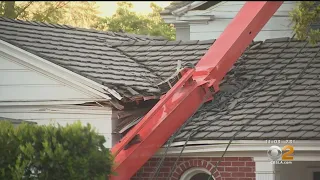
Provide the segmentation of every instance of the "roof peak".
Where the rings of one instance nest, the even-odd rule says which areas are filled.
[[[8,18],[4,17],[0,17],[0,21],[4,21],[13,23],[17,23],[22,24],[36,26],[52,28],[63,29],[80,31],[87,32],[98,33],[103,34],[107,34],[112,36],[116,35],[121,36],[129,36],[137,38],[142,37],[140,38],[144,38],[148,37],[148,39],[155,40],[165,40],[165,38],[161,36],[157,36],[141,35],[129,33],[116,32],[110,31],[105,31],[93,29],[77,27],[72,26],[68,25],[58,24],[44,22],[36,21],[32,21],[16,19]]]

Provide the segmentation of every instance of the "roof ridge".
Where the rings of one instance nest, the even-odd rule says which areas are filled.
[[[207,40],[187,40],[185,41],[181,40],[167,41],[169,40],[159,41],[146,40],[142,42],[140,41],[132,40],[124,42],[121,42],[111,43],[109,44],[113,47],[122,46],[143,45],[157,46],[170,45],[199,45],[208,44],[212,44],[217,40],[215,39],[211,39]]]
[[[132,37],[138,40],[143,40],[139,38],[145,38],[153,40],[166,40],[164,37],[160,36],[141,35],[129,33],[125,33],[109,31],[105,31],[94,29],[84,28],[80,27],[76,27],[64,24],[57,24],[37,21],[33,21],[17,19],[10,18],[4,17],[0,17],[0,21],[5,21],[15,23],[30,25],[44,27],[55,28],[64,29],[81,31],[88,32],[98,33],[103,34],[107,34],[113,36],[117,35],[122,37],[126,37],[127,36]]]

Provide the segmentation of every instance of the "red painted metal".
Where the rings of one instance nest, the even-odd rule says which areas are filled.
[[[117,144],[111,150],[115,157],[115,163],[114,170],[118,175],[110,177],[113,180],[129,180],[143,165],[149,158],[153,156],[156,152],[179,127],[195,112],[196,112],[203,102],[212,99],[212,93],[209,89],[213,87],[215,92],[219,90],[218,85],[225,75],[230,69],[234,63],[241,55],[259,32],[281,5],[283,2],[271,2],[265,1],[263,2],[247,2],[234,19],[228,26],[213,45],[198,63],[195,69],[185,69],[183,77],[168,92],[126,136]],[[131,145],[129,148],[125,149],[125,146],[138,134],[141,140],[139,143]]]

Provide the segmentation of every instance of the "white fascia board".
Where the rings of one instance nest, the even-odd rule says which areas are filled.
[[[253,152],[266,151],[270,146],[274,145],[283,146],[289,144],[291,144],[284,141],[279,144],[272,143],[270,144],[265,142],[267,141],[263,140],[259,141],[251,140],[253,141],[247,140],[239,140],[235,141],[232,141],[232,142],[228,149],[228,152]],[[219,141],[219,140],[215,141],[211,141],[210,145],[199,145],[201,144],[209,144],[208,141],[206,143],[203,141],[198,141],[197,146],[194,142],[192,146],[186,146],[184,150],[183,149],[183,154],[192,153],[202,153],[221,152],[225,151],[225,149],[229,141],[223,140]],[[299,152],[308,151],[320,151],[320,141],[318,140],[297,140],[292,144],[294,147],[295,151],[301,151]],[[167,150],[167,154],[179,154],[181,151],[182,147],[173,147],[178,145],[183,146],[182,142],[179,144],[172,144],[168,151]],[[163,154],[166,150],[166,147],[162,147],[158,152],[157,154],[159,155]]]
[[[0,108],[0,113],[54,113],[70,113],[85,114],[106,115],[111,115],[112,113],[112,108],[108,106],[102,107],[98,106],[89,106],[69,105],[53,105],[49,104],[51,105],[42,105],[22,106],[5,106]]]
[[[214,20],[214,16],[212,15],[202,15],[200,16],[185,16],[177,17],[177,20],[182,21],[184,21],[190,23],[208,23],[206,22]]]
[[[202,5],[203,4],[207,2],[208,1],[194,1],[194,2],[190,4],[178,9],[174,11],[172,11],[172,14],[178,16],[189,10],[190,10]]]
[[[178,21],[175,16],[171,15],[163,15],[161,16],[162,18],[165,22],[165,23],[170,24],[185,23],[187,22],[182,21]]]
[[[52,77],[56,77],[61,81],[68,85],[79,89],[80,88],[88,92],[93,93],[106,99],[107,100],[111,100],[110,96],[106,95],[106,93],[109,93],[121,101],[122,98],[120,94],[113,90],[96,82],[82,76],[64,68],[55,64],[36,55],[22,49],[0,39],[0,51],[2,51],[9,56],[13,57],[21,63],[29,67],[46,74]]]
[[[68,100],[45,100],[47,101],[39,100],[35,100],[31,101],[27,100],[7,101],[1,101],[0,103],[0,107],[9,106],[13,106],[38,105],[60,105],[67,104],[65,105],[72,104],[82,104],[90,102],[99,102],[108,101],[108,99],[104,98],[100,98],[102,99],[86,99]]]

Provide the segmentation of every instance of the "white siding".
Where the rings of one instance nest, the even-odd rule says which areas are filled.
[[[69,86],[68,85],[58,81],[58,80],[48,76],[28,67],[26,67],[11,59],[5,55],[0,51],[0,101],[35,101],[66,100],[81,100],[98,99],[98,96],[89,95],[82,91]]]
[[[198,40],[217,39],[231,21],[239,11],[243,5],[244,5],[245,1],[227,1],[229,2],[224,2],[218,5],[213,7],[209,10],[205,10],[207,11],[202,14],[209,15],[214,15],[216,20],[211,21],[207,24],[190,24],[190,40]],[[292,27],[291,22],[289,16],[289,12],[294,8],[295,2],[291,1],[286,1],[282,5],[275,14],[264,27],[256,37],[255,40],[258,41],[267,39],[271,38],[286,37],[292,37],[293,35]],[[192,15],[192,10],[188,14]]]
[[[52,123],[57,123],[62,125],[70,124],[80,120],[82,124],[85,125],[89,123],[96,129],[98,133],[105,136],[107,142],[106,142],[105,146],[109,148],[116,142],[112,142],[112,130],[115,125],[111,119],[112,111],[110,107],[94,107],[90,106],[68,105],[60,105],[55,106],[12,106],[0,107],[0,117],[25,120],[30,121],[36,122],[40,125],[46,125]]]

